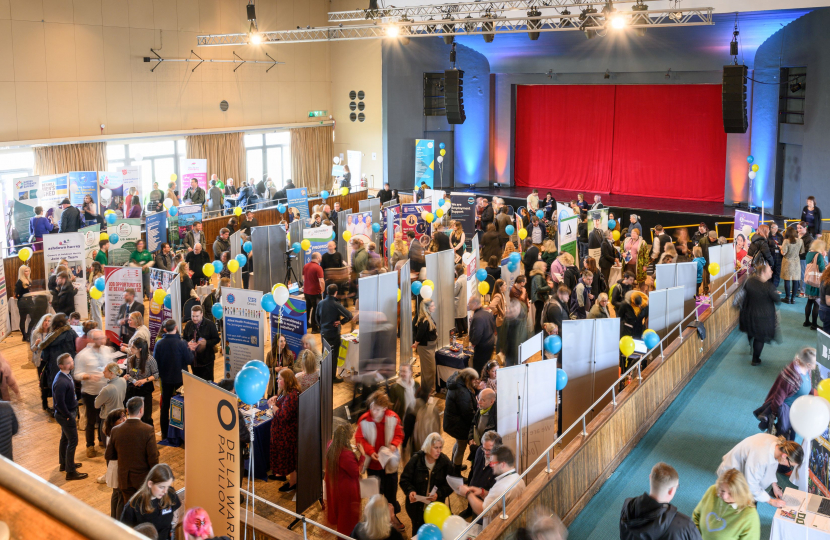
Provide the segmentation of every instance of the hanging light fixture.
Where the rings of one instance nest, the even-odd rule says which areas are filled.
[[[489,21],[482,23],[482,32],[492,32],[494,28],[494,23]],[[486,43],[492,43],[495,37],[495,34],[491,33],[483,33],[483,38]],[[481,18],[488,19],[493,19],[494,17],[491,13],[487,12]]]
[[[637,0],[636,4],[632,8],[632,10],[635,14],[632,19],[631,24],[648,24],[648,15],[642,12],[647,12],[648,6],[643,3],[643,0]],[[646,28],[635,28],[634,30],[637,35],[642,36],[646,35]]]
[[[574,26],[573,25],[573,21],[569,18],[563,18],[561,19],[560,20],[560,25],[562,28],[566,28]],[[560,15],[564,15],[566,16],[571,14],[569,10],[566,8],[560,12]]]
[[[444,34],[450,34],[454,33],[455,29],[455,24],[443,24],[442,29]],[[454,35],[444,35],[443,38],[444,43],[448,45],[454,43]],[[449,13],[442,18],[446,21],[453,21],[453,18]]]
[[[584,33],[587,39],[593,39],[597,35],[599,23],[591,16],[599,12],[591,6],[589,6],[582,11],[579,17],[580,23],[580,27]]]
[[[541,21],[528,19],[527,25],[528,30],[533,29],[538,29],[541,25]],[[535,6],[529,11],[527,13],[528,17],[540,17],[541,13]],[[529,39],[534,41],[539,39],[540,32],[533,32],[529,31],[528,34]]]

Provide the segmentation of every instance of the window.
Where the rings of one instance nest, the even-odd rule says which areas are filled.
[[[107,143],[107,154],[110,172],[121,167],[140,164],[142,177],[141,196],[145,201],[152,188],[153,182],[159,182],[159,189],[166,190],[172,174],[180,176],[181,162],[186,159],[186,145],[184,139],[170,139],[166,140],[146,141],[130,143]],[[180,178],[177,182],[181,193],[181,183]]]
[[[246,134],[244,138],[244,142],[246,149],[246,162],[248,178],[252,178],[257,182],[264,177],[270,177],[278,189],[284,188],[285,181],[291,177],[290,158],[290,131],[279,131],[264,134],[260,133]]]

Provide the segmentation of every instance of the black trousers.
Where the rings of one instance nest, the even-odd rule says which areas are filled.
[[[412,526],[412,530],[415,534],[424,523],[424,516],[425,504],[420,502],[412,503],[409,500],[409,494],[405,492],[405,509],[407,514],[410,518]]]
[[[55,418],[61,428],[61,436],[59,444],[59,460],[61,467],[64,467],[67,474],[75,473],[75,453],[78,443],[78,433],[75,415],[75,411],[70,411],[71,417],[68,418],[57,412]]]
[[[42,404],[42,408],[47,411],[48,408],[49,387],[46,384],[44,372],[47,364],[46,360],[41,360],[40,365],[36,368],[39,382]]]
[[[119,520],[121,511],[123,510],[123,505],[121,491],[116,488],[112,490],[111,501],[111,517],[114,519]]]
[[[805,307],[805,323],[809,323],[813,325],[813,326],[817,326],[818,313],[819,309],[818,299],[807,299],[807,303]]]
[[[208,382],[214,382],[214,361],[209,364],[204,366],[192,366],[192,374]]]
[[[341,339],[340,334],[329,336],[322,336],[327,341],[331,347],[331,353],[332,357],[331,361],[332,369],[332,373],[333,379],[337,377],[337,371],[338,367],[337,362],[338,357],[341,343]]]
[[[94,403],[96,396],[84,393],[81,394],[81,395],[85,408],[86,423],[85,434],[87,447],[93,447],[95,443],[95,436],[96,426],[99,422],[103,424],[100,418],[100,409],[96,408]],[[99,428],[98,433],[99,442],[107,442]]]
[[[496,342],[493,338],[489,344],[480,344],[474,347],[474,352],[472,361],[473,363],[473,367],[479,375],[484,367],[491,358],[495,349]]]
[[[305,296],[307,316],[307,328],[316,333],[320,331],[319,327],[316,320],[316,311],[318,303],[322,300],[322,295],[311,295],[307,294]]]
[[[762,351],[764,347],[764,342],[757,339],[749,338],[750,343],[752,347],[752,358],[753,362],[757,361],[760,362],[760,358]]]
[[[544,310],[545,301],[534,301],[533,303],[535,308],[534,319],[534,333],[537,334],[542,331],[541,317]]]
[[[166,384],[162,381],[161,386],[161,407],[160,411],[161,435],[162,440],[167,438],[167,436],[169,425],[169,420],[171,399],[176,393],[176,389],[181,385],[175,384]]]
[[[455,325],[457,332],[459,336],[467,334],[468,330],[468,320],[466,316],[458,318],[455,318]]]
[[[144,401],[144,412],[141,420],[149,425],[154,426],[153,415],[153,399],[154,383],[148,382],[139,387],[132,384],[128,384],[126,393],[125,404],[131,397],[142,397]]]
[[[384,495],[388,502],[393,505],[396,515],[401,509],[400,504],[397,500],[398,482],[398,472],[386,473],[385,470],[381,470],[367,469],[367,475],[377,477],[379,481],[380,494]]]
[[[34,313],[34,300],[30,297],[24,297],[19,299],[17,304],[19,313],[19,329],[24,340],[28,340],[29,336],[26,327],[27,317]],[[30,324],[35,324],[38,322],[33,320]]]

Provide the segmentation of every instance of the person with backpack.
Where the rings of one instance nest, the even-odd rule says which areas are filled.
[[[768,237],[770,232],[769,226],[765,224],[760,224],[756,232],[752,237],[749,247],[747,251],[747,256],[752,257],[754,261],[760,255],[772,269],[774,266],[774,259],[769,247]]]
[[[803,326],[816,331],[819,308],[819,297],[821,282],[821,276],[827,266],[827,262],[823,254],[826,246],[824,240],[816,239],[810,244],[810,250],[806,255],[805,259],[806,263],[805,276],[805,294],[807,301],[805,308],[805,319]]]

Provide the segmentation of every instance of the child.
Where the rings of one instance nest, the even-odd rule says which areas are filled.
[[[703,279],[703,275],[706,262],[705,258],[703,256],[702,248],[697,245],[693,247],[693,255],[694,257],[693,262],[697,263],[697,283],[700,294],[705,294],[701,287]]]

